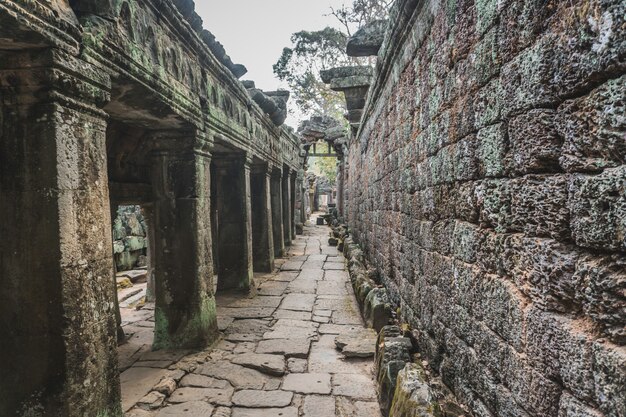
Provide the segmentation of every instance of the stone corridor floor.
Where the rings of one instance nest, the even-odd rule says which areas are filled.
[[[223,338],[213,347],[200,352],[178,351],[150,352],[152,313],[150,304],[139,310],[123,309],[123,319],[130,341],[120,347],[120,358],[123,404],[127,416],[138,417],[299,417],[379,417],[373,369],[373,358],[347,358],[336,346],[335,339],[338,335],[356,341],[356,351],[349,355],[365,356],[375,348],[375,332],[364,328],[342,254],[327,244],[329,227],[306,225],[303,237],[299,235],[288,249],[288,257],[277,260],[277,270],[271,274],[256,275],[257,295],[252,298],[234,294],[218,294],[218,319]]]

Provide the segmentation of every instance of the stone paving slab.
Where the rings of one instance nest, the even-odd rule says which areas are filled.
[[[212,415],[214,408],[211,404],[203,401],[193,401],[185,403],[169,406],[160,410],[155,417],[204,417]]]
[[[304,394],[331,394],[331,375],[327,373],[299,373],[297,374],[289,374],[283,379],[282,390],[292,391]]]
[[[285,407],[291,404],[293,397],[293,392],[277,390],[272,391],[256,390],[243,390],[236,392],[232,399],[234,405],[239,406],[253,408]]]
[[[268,340],[264,340],[259,343],[256,350],[257,353],[266,353],[283,354],[288,357],[306,358],[309,352],[311,343],[310,339],[272,339]]]
[[[335,398],[332,396],[308,395],[304,398],[303,407],[303,417],[335,417]]]
[[[217,312],[218,316],[224,316],[233,318],[237,319],[248,318],[269,318],[275,310],[275,308],[261,308],[257,307],[243,308],[231,308],[227,307],[219,308],[218,306]]]
[[[290,261],[292,260],[285,262],[286,263],[282,265],[281,270],[284,271],[298,271],[302,269],[303,261]]]
[[[279,296],[283,294],[288,286],[288,282],[280,281],[269,281],[259,286],[258,291],[257,289],[259,295],[274,295]]]
[[[131,409],[137,402],[151,391],[152,387],[156,385],[160,380],[168,374],[168,369],[162,369],[138,367],[132,367],[120,374],[120,378],[121,384],[125,387],[122,391],[122,406],[124,411]]]
[[[376,396],[376,387],[372,378],[367,375],[359,374],[340,374],[342,373],[333,375],[332,384],[333,388],[332,393],[336,396],[345,396],[365,400],[375,400]]]
[[[293,310],[300,311],[312,311],[316,298],[315,294],[290,293],[285,296],[280,306],[283,309]]]
[[[271,408],[255,409],[234,407],[232,413],[232,417],[298,417],[298,408],[294,407],[278,408]]]
[[[232,387],[224,388],[206,388],[186,387],[184,388],[180,388],[174,391],[169,398],[168,402],[176,404],[177,403],[182,403],[200,401],[205,401],[215,405],[231,406],[231,400],[234,390]]]
[[[277,271],[267,274],[254,274],[258,284],[255,298],[235,293],[217,294],[218,325],[223,337],[212,348],[197,352],[173,351],[151,352],[153,310],[151,305],[144,311],[128,310],[126,331],[130,332],[132,345],[119,348],[125,355],[120,361],[131,367],[123,374],[123,392],[125,411],[142,400],[145,410],[134,407],[127,417],[382,417],[377,405],[372,358],[347,358],[346,355],[370,355],[374,348],[375,340],[371,331],[366,331],[351,287],[343,256],[335,248],[326,245],[329,230],[327,226],[305,226],[305,236],[299,237],[287,252],[290,257],[277,260]],[[339,349],[347,350],[345,356]]]
[[[232,363],[238,364],[250,368],[255,369],[266,374],[276,376],[282,376],[285,372],[285,360],[284,356],[280,355],[249,353],[238,355],[232,359]]]

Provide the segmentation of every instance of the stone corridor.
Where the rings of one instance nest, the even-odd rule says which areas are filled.
[[[256,274],[257,294],[250,298],[234,293],[217,293],[218,321],[222,337],[213,347],[198,352],[186,351],[150,351],[153,309],[150,303],[139,309],[122,308],[122,318],[129,342],[119,348],[121,373],[123,409],[132,417],[216,416],[249,417],[303,416],[310,417],[348,416],[361,417],[380,416],[373,376],[373,355],[376,342],[376,332],[364,327],[349,279],[344,257],[335,247],[327,246],[329,227],[306,225],[302,236],[297,237],[287,251],[287,257],[277,259],[275,271],[269,274]]]
[[[339,416],[434,417],[626,417],[626,0],[392,0],[387,21],[371,21],[346,38],[344,66],[324,65],[314,82],[344,96],[337,118],[308,113],[297,129],[285,124],[298,92],[262,91],[203,24],[192,0],[0,0],[0,417],[312,417]],[[122,248],[142,258],[146,283],[116,293],[118,260]],[[120,206],[139,206],[145,227],[140,233],[111,231]],[[315,158],[334,158],[335,189],[312,170]],[[260,17],[257,25],[241,29],[242,36],[269,36]]]

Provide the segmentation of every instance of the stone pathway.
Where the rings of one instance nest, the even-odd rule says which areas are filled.
[[[298,237],[288,249],[288,257],[277,262],[278,269],[274,274],[256,275],[258,292],[255,298],[244,298],[240,295],[223,294],[218,296],[218,318],[223,337],[213,348],[200,352],[149,352],[142,324],[149,326],[148,310],[135,314],[140,320],[133,322],[124,315],[127,332],[134,332],[128,347],[120,347],[132,353],[122,365],[128,367],[122,374],[124,405],[127,416],[140,417],[299,417],[380,417],[373,374],[373,359],[371,353],[375,346],[375,332],[364,329],[342,254],[334,247],[327,246],[329,228],[325,226],[306,226],[304,235]],[[348,352],[347,346],[357,346],[344,356],[337,346]]]

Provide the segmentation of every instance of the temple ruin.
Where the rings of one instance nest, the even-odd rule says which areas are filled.
[[[395,0],[388,20],[369,23],[349,39],[347,53],[354,57],[371,57],[375,63],[323,70],[321,80],[345,96],[346,122],[315,115],[295,130],[285,125],[289,91],[263,91],[244,77],[247,68],[234,62],[196,14],[192,0],[0,0],[0,417],[343,416],[626,417],[626,3],[622,0]],[[114,272],[126,266],[146,268],[148,307],[128,322],[120,309]],[[308,158],[319,154],[337,159],[337,186],[331,190],[306,172]],[[132,326],[150,337],[140,350],[123,348]],[[310,221],[320,193],[328,194],[328,212]],[[120,213],[132,217],[128,233],[115,217]]]

